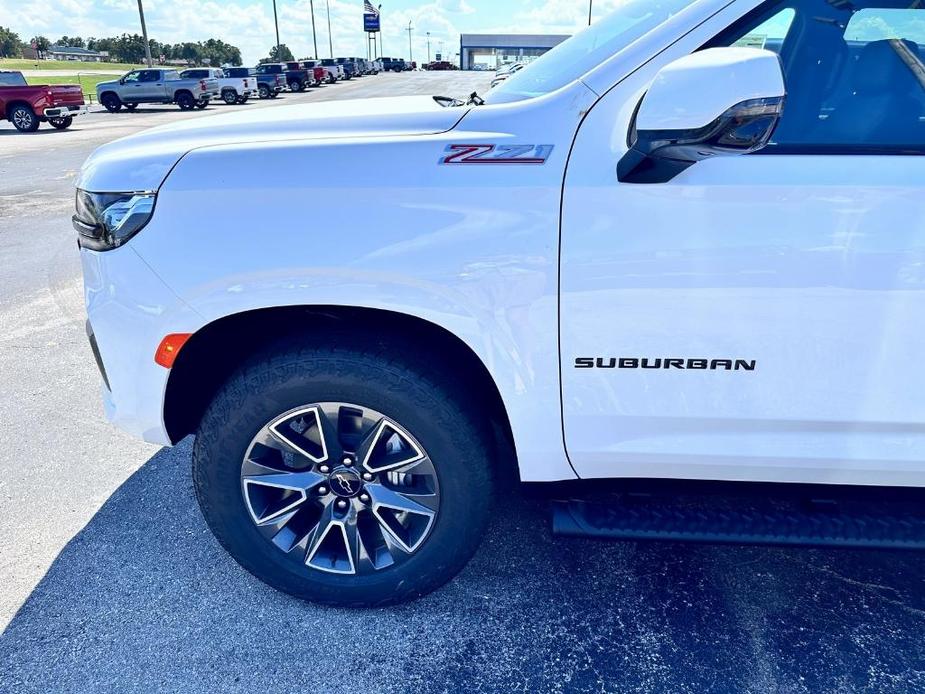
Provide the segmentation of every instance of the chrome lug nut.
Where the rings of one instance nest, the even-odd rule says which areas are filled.
[[[328,489],[324,486],[321,486],[317,488],[317,493],[320,495],[325,495],[328,493]]]
[[[367,472],[362,475],[364,481],[369,482],[373,481],[375,476],[371,473]]]
[[[342,461],[343,465],[348,467],[352,465],[353,464],[353,460],[350,456],[345,456]]]
[[[362,503],[368,503],[370,502],[370,498],[369,494],[365,493],[364,493],[359,496],[359,498]]]
[[[349,504],[346,500],[341,500],[337,502],[337,507],[342,510],[347,509]]]
[[[323,474],[327,474],[330,473],[331,469],[328,465],[321,465],[319,468],[319,472]]]

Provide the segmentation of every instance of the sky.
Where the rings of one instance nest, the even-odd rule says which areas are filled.
[[[571,34],[587,24],[589,0],[382,0],[383,55],[408,58],[408,22],[413,23],[412,42],[415,60],[421,62],[427,55],[427,35],[429,30],[432,56],[441,51],[452,61],[458,51],[460,33],[552,33]],[[164,43],[204,40],[212,36],[240,47],[246,64],[255,64],[275,44],[272,0],[143,0],[149,37]],[[62,36],[115,36],[124,32],[141,33],[136,0],[0,0],[0,24],[18,33],[25,40],[41,33],[53,41]],[[330,9],[334,55],[367,55],[362,22],[363,0],[314,0],[318,50],[321,57],[328,57],[327,5]],[[310,0],[276,0],[279,20],[280,40],[292,49],[297,58],[313,56]],[[621,0],[593,0],[594,17],[600,17]]]

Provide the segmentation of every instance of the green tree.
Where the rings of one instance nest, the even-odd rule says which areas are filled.
[[[83,48],[87,47],[86,43],[82,37],[71,37],[64,35],[55,44],[55,45],[68,47]]]
[[[35,37],[36,49],[38,58],[44,58],[51,46],[51,43],[47,37],[40,35]]]
[[[22,43],[18,34],[7,28],[0,26],[0,57],[19,57],[22,53]]]
[[[261,60],[260,63],[272,63],[292,61],[295,59],[293,54],[286,44],[281,44],[278,46],[273,46],[269,53],[269,57]]]

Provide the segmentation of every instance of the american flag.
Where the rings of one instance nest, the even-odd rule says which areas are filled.
[[[378,9],[374,7],[370,0],[365,0],[364,5],[364,14],[370,14],[378,16],[380,13]]]

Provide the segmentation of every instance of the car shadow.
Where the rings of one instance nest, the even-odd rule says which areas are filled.
[[[925,685],[925,569],[922,554],[594,541],[556,538],[550,535],[546,503],[509,494],[500,499],[495,520],[479,552],[460,576],[439,591],[407,605],[363,611],[319,607],[276,592],[246,573],[218,546],[200,516],[189,475],[190,441],[160,451],[128,479],[65,547],[0,638],[0,689],[7,691],[265,691],[298,688],[316,692],[601,691],[727,692],[732,691],[921,691]]]
[[[12,135],[19,136],[31,136],[46,135],[65,132],[68,130],[62,131],[54,128],[44,123],[35,131],[31,132],[21,132],[11,125],[8,127],[4,127],[0,126],[0,136],[8,136]],[[72,125],[72,127],[67,130],[74,129]]]

